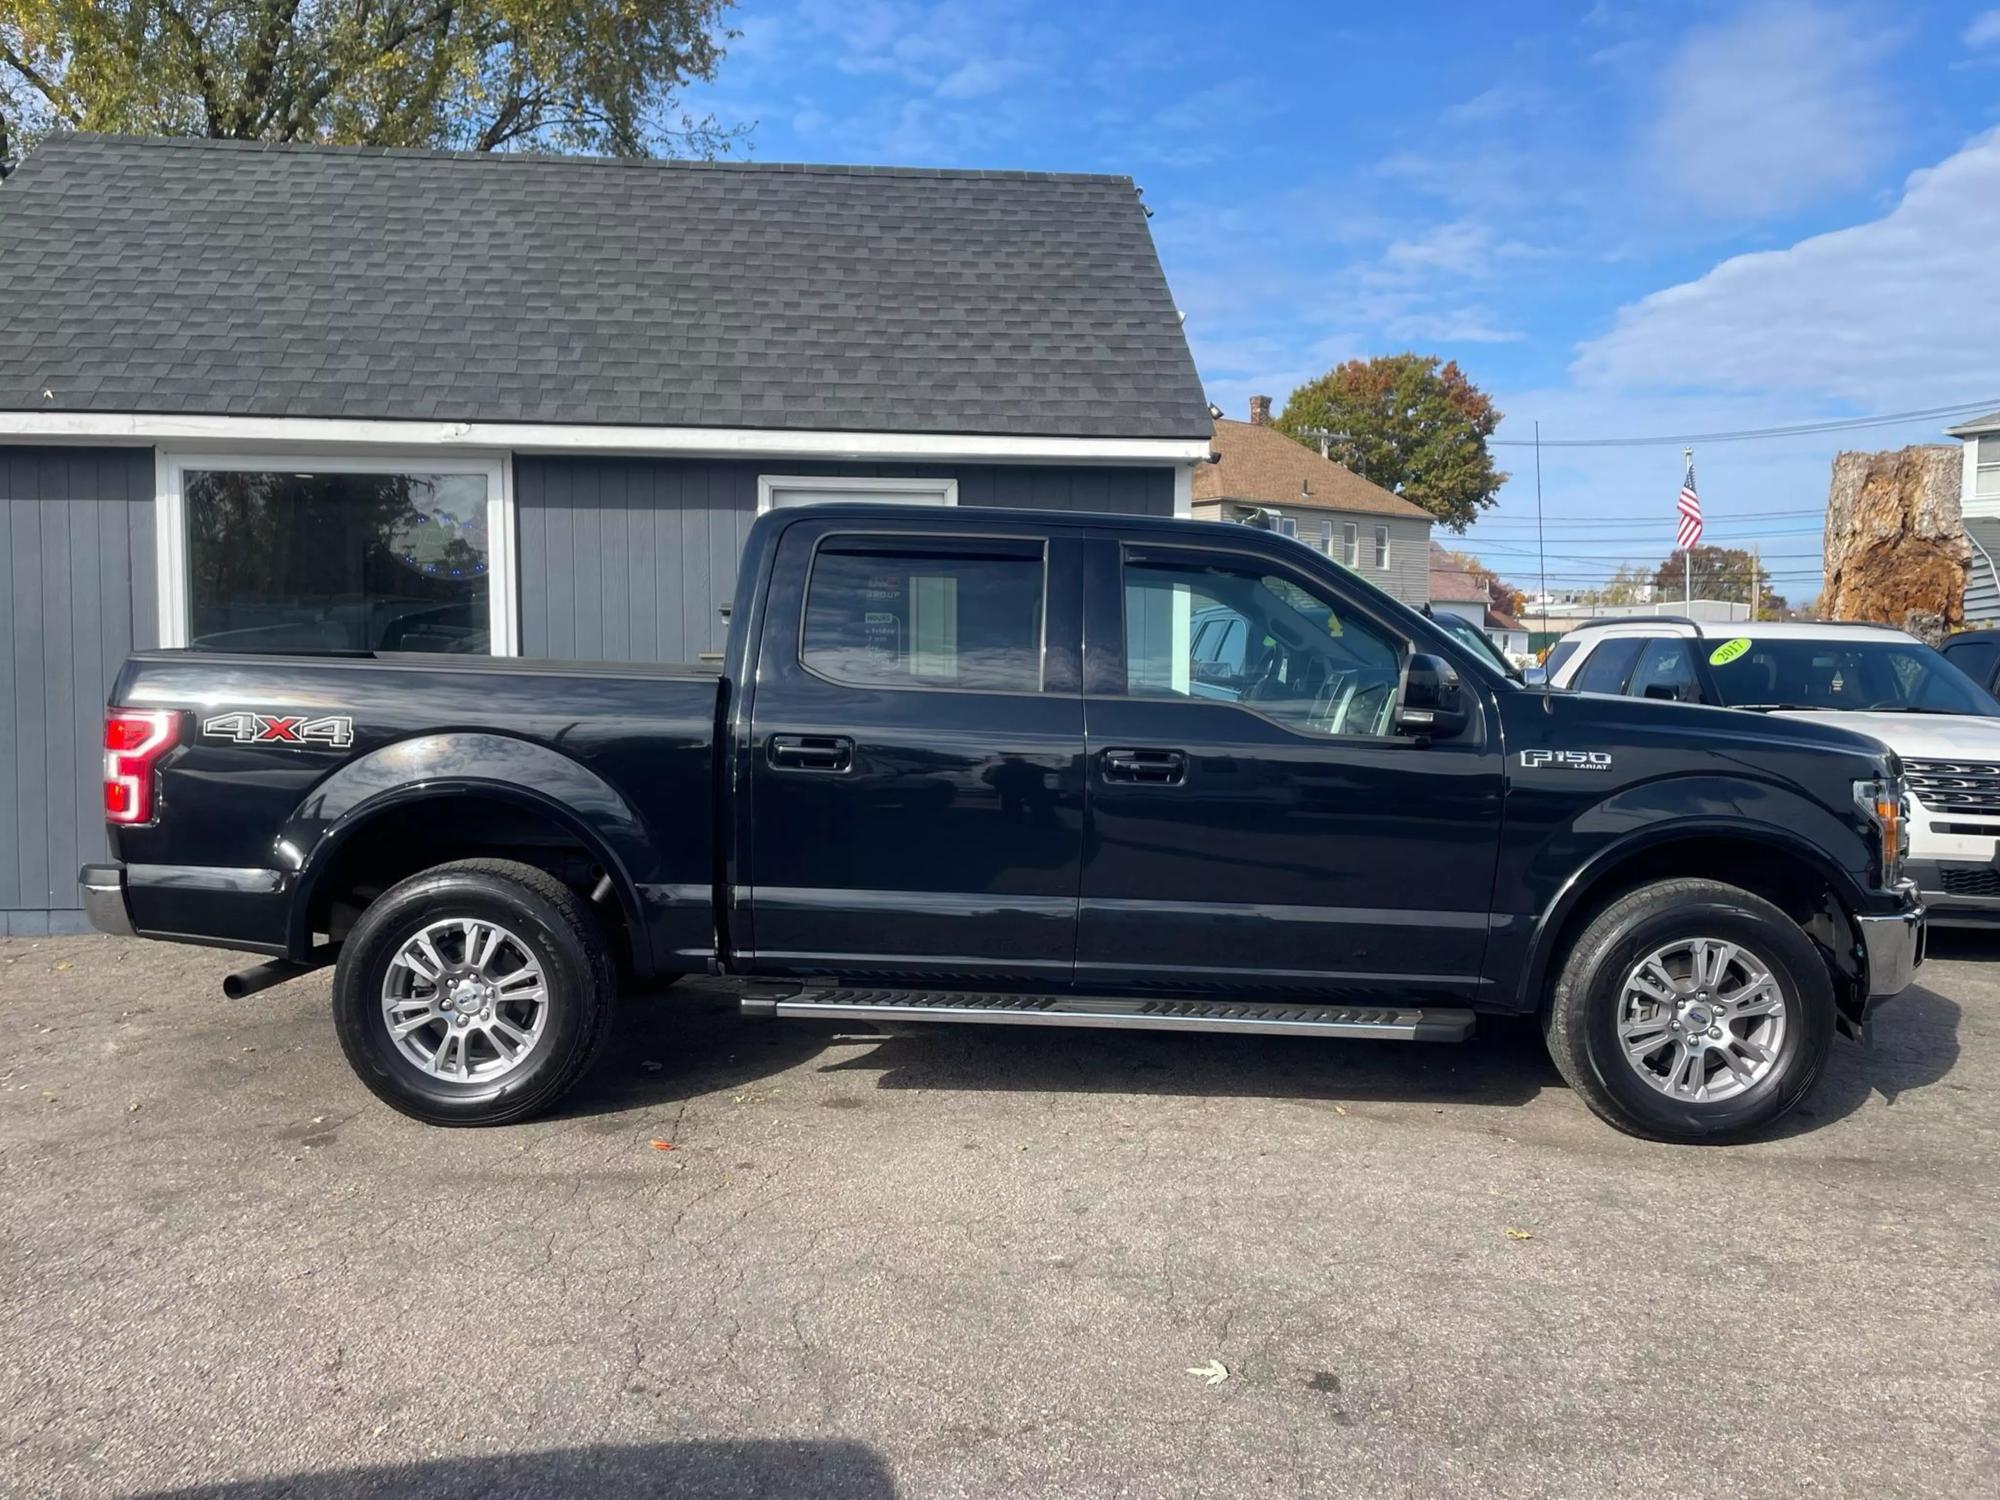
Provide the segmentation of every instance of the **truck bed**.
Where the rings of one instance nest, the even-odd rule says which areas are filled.
[[[674,954],[713,946],[715,736],[725,680],[717,669],[701,664],[582,663],[417,654],[271,656],[165,649],[128,660],[112,692],[114,707],[178,712],[178,742],[160,763],[158,808],[152,825],[114,829],[134,926],[142,935],[197,935],[256,951],[302,957],[326,913],[294,894],[326,877],[343,847],[365,827],[384,837],[382,819],[414,785],[476,797],[561,830],[617,871],[637,910],[629,911],[642,968],[676,966]]]

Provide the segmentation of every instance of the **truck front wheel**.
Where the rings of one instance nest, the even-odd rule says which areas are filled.
[[[1543,1023],[1551,1055],[1564,1078],[1594,1112],[1623,1131],[1661,1141],[1722,1143],[1754,1134],[1791,1110],[1810,1091],[1823,1066],[1834,1034],[1835,1002],[1830,978],[1813,942],[1783,911],[1751,892],[1715,881],[1679,878],[1644,886],[1616,900],[1584,927],[1565,957]]]
[[[584,900],[544,871],[512,861],[480,859],[441,865],[403,881],[370,904],[342,946],[333,989],[335,1027],[344,1051],[365,1086],[402,1113],[439,1125],[487,1125],[517,1122],[552,1106],[588,1068],[607,1035],[615,997],[614,973],[603,932]]]

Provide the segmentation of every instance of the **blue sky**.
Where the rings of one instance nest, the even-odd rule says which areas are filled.
[[[1725,431],[1979,402],[2000,408],[2000,10],[1988,5],[1828,3],[1363,5],[1041,4],[1023,0],[744,0],[723,71],[689,103],[747,125],[755,158],[1123,172],[1138,180],[1210,399],[1240,417],[1252,391],[1277,397],[1346,357],[1411,349],[1456,358],[1507,412],[1500,439],[1562,439]],[[1943,439],[1950,418],[1776,441],[1696,444],[1712,541],[1762,544],[1781,592],[1800,598],[1817,590],[1818,526],[1834,451]],[[1670,551],[1679,447],[1544,448],[1542,473],[1553,586],[1598,576],[1620,557],[1653,563]],[[1533,453],[1507,446],[1501,460],[1516,476],[1467,541],[1518,583],[1533,583]]]

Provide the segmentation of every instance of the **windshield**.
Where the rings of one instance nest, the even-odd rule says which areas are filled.
[[[1520,682],[1522,676],[1481,629],[1461,617],[1444,612],[1432,612],[1427,609],[1426,613],[1433,623],[1457,640],[1478,652],[1483,659],[1491,662],[1513,679]]]
[[[1733,707],[1925,712],[2000,717],[2000,703],[1934,650],[1915,641],[1887,641],[1768,638],[1744,641],[1740,638],[1711,646],[1707,662],[1720,702]]]

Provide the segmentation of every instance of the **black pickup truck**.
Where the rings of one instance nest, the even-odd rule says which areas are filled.
[[[277,657],[166,651],[135,656],[119,675],[107,716],[106,805],[118,861],[81,872],[83,903],[102,930],[269,954],[225,987],[242,994],[333,961],[335,1029],[362,1081],[395,1108],[438,1124],[501,1124],[550,1107],[602,1047],[620,983],[699,972],[741,977],[744,1011],[765,1016],[1005,1023],[1444,1041],[1467,1037],[1479,1013],[1538,1016],[1559,1069],[1593,1110],[1623,1130],[1674,1140],[1728,1140],[1768,1124],[1809,1091],[1839,1030],[1858,1036],[1872,1002],[1906,987],[1923,954],[1925,917],[1902,870],[1903,796],[1897,759],[1873,740],[1822,725],[1667,703],[1530,689],[1429,621],[1293,539],[1217,523],[847,504],[772,511],[750,531],[722,670],[408,655]]]

